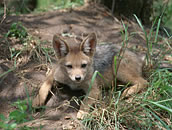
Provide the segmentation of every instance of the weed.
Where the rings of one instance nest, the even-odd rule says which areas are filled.
[[[9,30],[6,34],[5,37],[6,37],[6,41],[8,44],[10,53],[10,57],[11,61],[14,61],[14,68],[13,70],[18,67],[27,63],[32,59],[37,60],[39,60],[39,62],[46,61],[46,63],[50,62],[51,64],[51,60],[50,55],[53,55],[54,57],[54,52],[52,48],[46,47],[48,46],[44,43],[46,42],[41,41],[36,37],[33,36],[28,33],[26,28],[19,22],[17,23],[12,23],[12,24]],[[10,44],[14,42],[16,43],[14,44]],[[13,38],[8,38],[8,37],[12,37]],[[1,78],[1,74],[0,76]]]
[[[17,124],[13,122],[14,123],[8,123],[10,119],[9,118],[5,118],[5,116],[1,114],[0,115],[0,128],[4,129],[5,130],[12,130],[16,128],[17,126]]]
[[[21,123],[26,122],[26,121],[31,119],[31,118],[26,111],[28,109],[27,106],[26,101],[18,101],[14,103],[13,106],[16,107],[16,110],[10,113],[9,115],[10,119],[15,121],[17,123]]]
[[[22,42],[24,38],[25,39],[28,35],[26,28],[19,22],[17,23],[13,23],[11,26],[9,31],[7,32],[6,37],[15,37],[16,39],[19,38]]]
[[[161,69],[155,68],[157,69],[152,70],[150,74],[148,79],[150,84],[148,90],[139,94],[133,95],[127,100],[120,100],[121,91],[113,91],[107,94],[112,96],[103,95],[104,97],[97,101],[95,107],[91,107],[92,111],[82,120],[82,122],[86,128],[94,130],[101,129],[111,130],[112,129],[118,130],[119,129],[165,129],[169,130],[172,129],[172,115],[171,117],[172,111],[172,74],[170,68]],[[150,67],[154,65],[152,59],[153,54],[152,52],[153,50],[152,43],[158,43],[158,35],[161,19],[156,19],[153,24],[149,34],[148,35],[143,26],[136,16],[135,16],[137,20],[145,35],[147,46],[147,58],[148,66]],[[125,29],[124,36],[125,36],[123,44],[123,48],[125,51],[125,46],[127,43],[128,36],[127,33],[127,28],[123,25]],[[116,61],[117,57],[114,57],[114,72],[116,75],[117,71],[118,65],[116,65]],[[96,75],[99,75],[103,79],[100,73],[96,71],[93,76],[91,83],[94,82]],[[165,44],[167,48],[172,48],[167,40],[163,39],[165,40]],[[157,22],[157,28],[153,36],[153,28]]]
[[[17,109],[15,110],[11,112],[10,111],[9,117],[6,118],[4,115],[0,114],[0,128],[3,128],[5,130],[13,130],[18,127],[17,126],[17,125],[28,121],[32,120],[32,117],[27,111],[28,108],[27,103],[26,101],[20,101],[22,100],[18,101],[12,104],[12,106],[13,106]],[[30,127],[23,126],[28,129]]]
[[[136,19],[139,25],[144,33],[145,39],[146,39],[147,51],[146,60],[147,58],[147,64],[148,68],[152,68],[152,42],[150,41],[152,37],[151,38],[152,34],[154,25],[156,23],[156,19],[154,22],[154,24],[153,24],[151,29],[149,35],[148,35],[141,22],[135,14],[134,15],[134,16]]]
[[[36,7],[35,11],[46,11],[51,9],[51,10],[53,9],[54,10],[66,8],[72,8],[78,6],[80,6],[84,4],[84,1],[82,0],[71,0],[73,1],[69,0],[62,0],[64,1],[60,0],[55,0],[57,1],[52,0],[46,1],[48,0],[39,0],[37,4],[37,9]]]
[[[172,29],[170,25],[171,25],[172,21],[171,17],[172,13],[172,1],[168,0],[166,1],[160,0],[156,0],[154,1],[153,2],[153,11],[151,19],[153,19],[157,17],[160,17],[162,15],[162,11],[163,13],[162,24],[167,27],[171,29]]]
[[[108,129],[106,130],[116,129],[160,129],[164,128],[168,130],[172,128],[171,122],[172,120],[171,114],[172,112],[172,95],[171,80],[172,76],[170,72],[164,69],[163,71],[161,70],[154,73],[151,77],[151,78],[155,79],[150,83],[151,85],[147,91],[141,94],[136,95],[132,97],[132,101],[130,102],[124,100],[120,100],[120,98],[121,92],[119,91],[113,93],[111,97],[110,102],[106,103],[107,104],[101,102],[103,101],[98,101],[100,107],[96,107],[92,109],[94,110],[88,114],[82,121],[82,122],[87,128],[95,130],[100,129]],[[161,71],[161,74],[158,74],[159,72],[160,71]],[[160,76],[157,77],[157,74]]]

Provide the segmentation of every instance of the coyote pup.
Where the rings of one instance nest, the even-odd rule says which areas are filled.
[[[76,39],[69,38],[69,43],[64,41],[60,36],[54,34],[53,41],[53,47],[56,53],[58,60],[55,66],[47,77],[40,89],[38,94],[33,101],[33,106],[39,106],[44,104],[48,94],[52,86],[54,80],[58,81],[57,82],[65,84],[71,87],[71,89],[83,89],[88,95],[88,98],[84,99],[76,118],[82,118],[86,113],[89,109],[88,104],[93,104],[101,93],[99,87],[99,86],[104,84],[101,79],[97,77],[93,84],[91,89],[88,93],[89,85],[93,74],[96,70],[102,74],[107,83],[111,84],[114,79],[113,69],[114,63],[114,56],[119,53],[121,47],[117,45],[113,44],[100,44],[96,46],[97,40],[95,33],[92,33],[86,37],[81,43],[77,44]],[[128,96],[132,94],[136,93],[147,86],[147,82],[142,76],[142,70],[143,60],[139,59],[137,55],[133,53],[128,50],[126,50],[123,55],[122,59],[119,64],[119,60],[117,58],[117,63],[119,66],[118,71],[116,77],[119,81],[121,81],[125,83],[129,83],[134,85],[128,88],[123,92],[123,96]]]

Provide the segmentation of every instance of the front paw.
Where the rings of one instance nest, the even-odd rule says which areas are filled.
[[[85,112],[81,110],[79,110],[77,114],[77,119],[81,119],[80,120],[84,118],[88,113],[89,112]]]
[[[41,99],[39,95],[38,95],[33,99],[32,103],[32,107],[38,107],[44,104],[44,100],[41,100]]]

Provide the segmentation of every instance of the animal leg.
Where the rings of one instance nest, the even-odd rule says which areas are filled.
[[[44,104],[50,90],[51,90],[53,83],[54,78],[53,77],[53,71],[51,71],[46,80],[42,85],[37,96],[33,99],[32,106],[35,107],[40,106]]]

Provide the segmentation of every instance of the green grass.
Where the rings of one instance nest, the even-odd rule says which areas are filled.
[[[84,4],[84,1],[82,0],[72,0],[74,1],[68,0],[47,0],[49,1],[45,0],[38,0],[37,6],[35,10],[33,11],[38,12],[43,11],[54,10],[66,8],[72,8],[78,6],[80,6]]]
[[[28,33],[26,28],[23,26],[21,22],[17,22],[19,23],[12,23],[10,28],[8,32],[5,34],[6,42],[8,43],[9,49],[11,54],[10,59],[14,61],[14,65],[16,68],[19,59],[23,57],[21,56],[27,55],[29,61],[32,58],[36,60],[39,60],[40,62],[44,60],[44,55],[45,57],[46,63],[51,62],[50,55],[54,55],[54,52],[52,48],[47,47],[46,42],[41,41],[36,37],[33,36]],[[19,48],[14,47],[10,45],[10,42],[13,40],[17,40],[17,43],[15,44],[21,44]],[[9,39],[10,38],[12,39]]]
[[[13,71],[19,73],[20,67],[27,64],[27,63],[35,61],[39,61],[41,63],[47,63],[45,64],[51,63],[51,59],[49,55],[54,56],[54,52],[53,49],[48,47],[46,43],[48,42],[46,42],[40,41],[38,38],[33,36],[28,33],[26,28],[22,25],[23,24],[19,22],[17,23],[12,23],[10,28],[8,32],[4,35],[4,38],[9,48],[11,54],[9,58],[8,56],[7,59],[12,61],[13,63],[13,67],[8,70],[0,75],[0,83],[2,82],[4,77],[9,73]],[[8,130],[21,129],[28,130],[35,129],[35,128],[22,125],[24,123],[33,120],[33,119],[32,115],[34,110],[32,107],[32,102],[30,98],[29,93],[27,89],[26,90],[27,86],[25,84],[25,90],[27,98],[27,100],[18,100],[18,101],[11,104],[15,109],[6,117],[2,114],[0,114],[0,129]],[[14,40],[14,41],[18,41],[14,43],[20,45],[20,47],[18,48],[12,46],[14,45],[10,43]],[[21,62],[23,59],[23,57],[27,57],[27,59],[25,62]]]
[[[100,101],[98,102],[103,104],[101,104],[97,105],[100,107],[95,107],[92,112],[89,113],[82,121],[85,127],[86,127],[93,130],[104,129],[120,129],[124,128],[133,129],[159,129],[163,128],[168,129],[172,129],[171,120],[172,122],[172,116],[171,118],[172,112],[172,85],[171,81],[172,77],[172,73],[171,73],[166,69],[160,70],[162,69],[157,69],[151,76],[152,80],[150,81],[150,85],[147,91],[144,92],[140,94],[133,96],[132,102],[128,102],[124,100],[120,100],[120,98],[121,92],[119,91],[114,92],[109,100],[109,102],[103,103]]]
[[[156,68],[150,68],[156,64],[160,64],[160,62],[154,62],[152,58],[153,56],[153,44],[159,44],[159,39],[163,41],[163,45],[167,47],[172,51],[172,49],[170,41],[171,37],[165,38],[159,36],[159,31],[161,20],[157,18],[154,22],[148,34],[144,28],[144,27],[136,16],[135,17],[144,34],[146,40],[147,48],[147,65],[150,69],[149,76],[146,78],[149,82],[149,86],[147,90],[140,94],[132,95],[132,101],[122,100],[120,99],[121,91],[112,88],[108,92],[108,97],[101,97],[98,103],[93,107],[91,112],[81,121],[85,127],[94,130],[105,129],[109,130],[113,129],[117,130],[118,129],[161,129],[163,128],[168,130],[172,129],[172,90],[172,73],[166,68],[162,69]],[[43,45],[46,45],[28,34],[27,29],[20,23],[14,23],[6,35],[6,38],[13,37],[21,42],[23,48],[18,50],[10,46],[9,47],[11,51],[11,55],[10,59],[14,62],[14,69],[9,69],[6,73],[0,74],[0,78],[12,71],[15,71],[15,67],[17,67],[19,58],[20,58],[29,51],[28,58],[29,60],[33,59],[46,62],[46,63],[51,62],[51,56],[55,54],[52,49]],[[28,101],[18,101],[12,105],[16,108],[16,109],[10,113],[8,117],[3,116],[5,115],[0,115],[0,127],[6,130],[12,130],[18,127],[19,124],[29,121],[33,119],[31,115],[32,111],[31,102],[29,99],[29,95],[26,89]],[[123,47],[121,51],[121,54],[126,48],[129,36],[127,32],[127,28],[123,23],[124,32],[122,32],[124,41],[123,42]],[[89,89],[91,88],[96,76],[100,76],[104,80],[103,76],[98,72],[96,71],[93,75]],[[114,62],[115,66],[114,72],[116,75],[118,66],[116,61],[117,57],[114,57]],[[24,125],[23,129],[32,129],[32,128],[25,126]],[[157,60],[161,61],[164,55]],[[117,87],[116,78],[114,87]],[[152,30],[156,25],[156,31]],[[165,52],[167,53],[169,52],[165,50],[161,50]],[[120,54],[120,59],[122,57]]]
[[[7,9],[6,10],[7,15],[12,14],[20,15],[21,14],[26,14],[36,12],[43,12],[47,11],[60,9],[67,8],[72,8],[83,5],[84,4],[84,0],[36,0],[36,2],[33,2],[33,0],[12,0],[14,1],[10,1],[6,2]],[[3,15],[4,11],[4,5],[0,5],[0,15]]]
[[[114,91],[108,92],[108,95],[112,94],[111,96],[102,98],[98,101],[97,107],[92,107],[93,111],[90,112],[82,121],[83,125],[87,128],[92,130],[107,129],[111,130],[112,129],[118,130],[119,129],[163,129],[163,128],[168,130],[172,129],[172,99],[172,73],[168,70],[171,68],[165,68],[161,69],[157,68],[151,68],[156,64],[160,64],[160,62],[153,62],[152,55],[153,57],[153,48],[152,44],[159,44],[158,40],[160,36],[158,34],[161,21],[162,20],[157,18],[154,22],[150,31],[148,35],[144,28],[144,27],[136,16],[135,17],[143,32],[146,39],[147,49],[147,66],[149,71],[149,75],[147,80],[149,81],[149,85],[148,89],[140,94],[136,94],[131,97],[132,101],[122,100],[120,99],[121,91]],[[123,24],[124,30],[125,28],[123,47],[127,41],[128,37],[127,32],[127,27]],[[167,48],[171,48],[170,43],[169,45],[169,40],[162,38],[164,44]],[[153,27],[157,26],[156,32],[153,32]],[[117,70],[117,65],[114,59],[115,66],[115,70]],[[93,83],[95,79],[95,73],[92,80]],[[159,60],[162,60],[164,55],[159,58]],[[101,75],[102,79],[103,81],[103,77]],[[101,100],[104,99],[105,101]]]
[[[23,65],[22,60],[25,55],[27,58],[28,59],[24,62],[28,63],[30,59],[31,60],[39,60],[39,62],[47,61],[46,62],[46,63],[51,62],[50,54],[52,56],[56,55],[54,54],[54,50],[52,48],[48,47],[47,41],[41,41],[36,37],[35,37],[28,33],[27,29],[23,26],[21,22],[15,22],[13,23],[12,23],[10,28],[6,34],[5,33],[4,38],[6,42],[10,52],[10,57],[6,57],[10,60],[14,62],[14,68],[13,68],[2,74],[0,74],[0,78],[1,77],[14,70],[15,70],[15,68],[20,66],[20,64]],[[15,43],[15,45],[10,43],[14,41]]]
[[[172,12],[172,1],[170,0],[165,1],[161,0],[157,0],[153,2],[153,11],[152,16],[153,18],[151,19],[155,19],[157,17],[163,16],[162,21],[163,25],[166,27],[170,28],[172,30],[171,24],[172,22],[172,16],[171,18]]]

